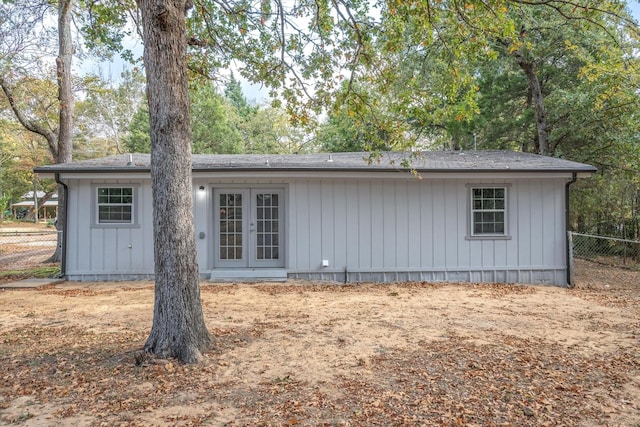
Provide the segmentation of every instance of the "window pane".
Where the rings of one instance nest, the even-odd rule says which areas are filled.
[[[505,234],[506,188],[491,188],[473,188],[471,191],[472,198],[471,202],[472,216],[472,234]]]

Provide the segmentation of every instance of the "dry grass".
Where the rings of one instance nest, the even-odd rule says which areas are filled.
[[[193,366],[150,359],[137,367],[133,357],[143,344],[150,327],[153,301],[152,283],[64,284],[38,290],[2,291],[0,317],[0,423],[28,426],[139,425],[352,425],[520,425],[637,426],[640,420],[640,288],[637,273],[610,271],[596,265],[581,265],[576,289],[528,286],[407,283],[403,284],[342,286],[312,283],[264,284],[204,284],[202,291],[205,316],[216,345],[201,364]]]

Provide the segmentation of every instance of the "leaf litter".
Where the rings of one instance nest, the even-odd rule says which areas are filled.
[[[202,297],[205,314],[215,345],[200,365],[183,365],[174,360],[160,360],[139,354],[152,322],[153,288],[149,282],[64,284],[39,290],[1,291],[0,332],[0,423],[27,426],[200,426],[291,426],[295,425],[394,426],[432,425],[437,426],[637,426],[640,420],[640,273],[629,271],[603,271],[603,265],[579,265],[578,285],[572,289],[517,285],[416,283],[343,285],[292,281],[284,284],[203,284]]]

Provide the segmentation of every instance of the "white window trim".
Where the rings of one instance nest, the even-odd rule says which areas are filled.
[[[139,227],[137,208],[138,204],[138,191],[139,185],[135,184],[92,184],[92,213],[91,211],[92,218],[92,227],[97,228],[135,228]],[[99,215],[98,190],[101,188],[131,188],[132,192],[131,215],[132,215],[131,222],[100,222]]]
[[[486,184],[481,183],[477,184],[467,184],[467,234],[465,238],[467,240],[510,240],[511,236],[509,232],[510,200],[510,190],[511,184],[506,183],[498,184]],[[504,233],[498,234],[497,233],[493,234],[488,233],[484,234],[474,234],[474,222],[473,215],[474,211],[473,206],[473,189],[495,189],[497,188],[505,190],[504,224]]]

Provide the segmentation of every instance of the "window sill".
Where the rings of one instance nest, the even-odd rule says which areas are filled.
[[[91,225],[91,228],[104,229],[123,229],[140,228],[140,224],[136,223],[95,223]]]
[[[479,235],[475,236],[465,236],[465,240],[510,240],[513,238],[509,235]]]

